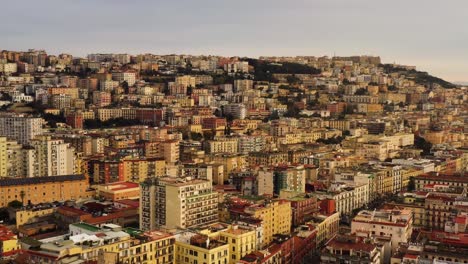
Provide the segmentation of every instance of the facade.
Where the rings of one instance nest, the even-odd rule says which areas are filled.
[[[17,235],[15,234],[9,229],[5,226],[4,225],[0,225],[0,260],[8,258],[13,256],[19,253],[20,251],[20,246],[17,237]]]
[[[105,107],[111,104],[111,93],[103,91],[94,91],[92,96],[93,104],[97,106],[98,107]]]
[[[185,88],[190,87],[196,88],[196,77],[194,77],[189,75],[186,75],[182,76],[177,76],[175,79],[175,84],[178,85],[184,86]]]
[[[305,176],[305,170],[303,166],[296,166],[298,167],[291,166],[287,167],[287,166],[283,167],[275,167],[273,176],[274,188],[274,194],[279,195],[282,190],[294,192],[299,193],[305,193],[305,183],[306,185]]]
[[[223,106],[223,112],[225,116],[229,115],[236,119],[241,119],[241,120],[246,118],[247,112],[246,106],[243,104],[228,104]]]
[[[175,235],[176,242],[175,245],[175,263],[185,264],[198,263],[230,263],[229,245],[219,240],[216,240],[207,236],[188,231]]]
[[[250,153],[251,152],[260,152],[264,150],[266,146],[266,141],[264,137],[260,136],[243,136],[238,138],[239,146],[239,153],[246,154]]]
[[[374,243],[358,241],[357,237],[347,236],[338,236],[327,242],[323,251],[320,253],[321,257],[321,263],[358,263],[377,264],[381,263],[380,255],[381,253],[378,247]]]
[[[128,71],[125,71],[121,72],[113,72],[112,75],[112,80],[117,81],[120,83],[124,82],[125,80],[129,86],[133,86],[136,82],[136,73],[134,72]]]
[[[318,248],[324,245],[326,242],[337,234],[339,230],[340,214],[338,211],[329,215],[325,215],[319,214],[315,216],[312,221],[307,223],[311,225],[317,230],[316,241],[316,247]]]
[[[138,183],[126,182],[118,182],[102,185],[97,185],[97,193],[99,196],[111,201],[115,201],[127,199],[138,199],[140,196],[140,191]]]
[[[34,147],[33,160],[28,161],[33,164],[34,171],[33,176],[50,175],[50,176],[63,175],[68,175],[76,173],[75,166],[75,149],[62,140],[55,140],[48,136],[40,136],[29,142],[33,149]]]
[[[215,222],[218,220],[218,211],[217,192],[213,191],[211,186],[211,182],[207,180],[184,178],[177,178],[163,177],[161,178],[149,178],[141,184],[140,213],[140,228],[144,230],[151,230],[157,227],[174,228],[185,228],[194,227]]]
[[[205,151],[208,153],[237,153],[238,151],[238,139],[236,138],[221,138],[217,139],[208,141],[205,142]]]
[[[287,199],[291,203],[292,213],[292,225],[295,227],[302,225],[311,220],[318,211],[318,207],[317,198],[315,197],[301,196],[291,198]]]
[[[157,177],[164,176],[166,172],[166,161],[161,158],[126,158],[122,160],[123,166],[123,179],[126,181],[138,183],[143,181],[149,177]]]
[[[291,227],[291,216],[292,214],[291,205],[289,202],[282,200],[272,200],[272,201],[263,206],[257,205],[253,205],[245,208],[245,212],[253,217],[261,220],[263,229],[263,246],[268,245],[273,239],[273,235],[278,234],[289,234]]]
[[[5,136],[10,139],[15,140],[22,144],[27,144],[38,135],[44,133],[42,128],[44,121],[42,118],[37,118],[22,116],[0,116],[0,136]]]
[[[88,194],[87,190],[89,186],[87,179],[82,175],[64,175],[62,176],[51,176],[27,178],[17,178],[0,181],[0,207],[6,207],[8,203],[14,200],[24,201],[24,204],[36,204],[57,201],[76,200],[82,198],[87,198]],[[21,197],[21,193],[24,193],[24,198]]]
[[[109,224],[102,227],[80,223],[70,227],[72,233],[67,240],[58,238],[49,242],[40,243],[38,248],[30,248],[24,252],[30,263],[67,263],[88,261],[93,261],[99,263],[140,263],[144,264],[157,263],[174,263],[174,237],[170,234],[157,230],[149,232],[144,232],[140,230],[128,228],[124,229],[117,225]]]
[[[392,251],[395,252],[401,243],[407,243],[411,237],[413,229],[413,219],[412,212],[408,210],[382,210],[378,211],[362,211],[352,220],[351,227],[351,233],[363,233],[371,237],[377,236],[390,238]]]
[[[34,221],[36,218],[44,216],[53,214],[56,210],[57,209],[52,207],[50,208],[34,208],[34,207],[31,209],[27,208],[23,209],[23,208],[16,211],[15,214],[16,224],[16,228],[18,228],[23,225]]]

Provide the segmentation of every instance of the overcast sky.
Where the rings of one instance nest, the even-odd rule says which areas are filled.
[[[340,55],[380,55],[384,61],[412,65],[450,81],[468,81],[468,0],[234,0],[80,0],[7,0],[0,3],[0,49],[23,50],[30,48],[45,49],[51,54],[68,53],[79,56],[97,52],[145,53],[164,54],[172,53],[252,56],[271,55]]]

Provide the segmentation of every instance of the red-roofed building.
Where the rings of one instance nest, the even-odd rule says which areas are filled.
[[[20,246],[18,243],[17,236],[9,229],[6,226],[0,225],[0,259],[10,257],[16,255],[20,250]]]
[[[361,263],[378,264],[382,262],[380,257],[381,253],[376,245],[372,243],[366,243],[359,241],[356,237],[352,236],[337,236],[331,240],[326,244],[326,248],[323,249],[321,253],[321,263]]]

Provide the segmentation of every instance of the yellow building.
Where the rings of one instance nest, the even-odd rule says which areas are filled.
[[[183,75],[185,76],[177,76],[175,79],[175,84],[184,86],[185,87],[195,87],[196,85],[196,78],[192,76],[188,75]]]
[[[307,223],[313,225],[317,231],[316,240],[316,247],[318,248],[325,244],[325,242],[332,238],[336,234],[338,233],[340,217],[340,212],[335,213],[328,216],[324,215],[318,215],[314,218],[312,222]]]
[[[246,166],[246,155],[236,154],[217,154],[213,155],[207,156],[207,162],[214,162],[223,165],[224,173],[224,177],[227,177],[232,171],[243,168]],[[223,179],[227,181],[227,178]]]
[[[79,98],[79,89],[77,88],[70,88],[56,87],[47,88],[50,95],[69,95],[72,99],[76,99]]]
[[[12,231],[5,226],[1,225],[0,226],[0,259],[2,259],[2,257],[6,257],[11,256],[17,254],[20,248],[17,237]]]
[[[225,264],[230,263],[229,244],[223,242],[208,236],[188,231],[174,235],[176,239],[175,246],[175,263],[182,264],[192,264],[196,263],[200,264],[207,263],[220,263]]]
[[[237,153],[238,151],[238,139],[234,138],[218,138],[220,139],[206,141],[205,144],[205,151],[208,153]]]
[[[16,226],[17,228],[21,226],[22,225],[30,223],[34,218],[53,214],[56,210],[56,208],[52,207],[50,208],[46,208],[42,209],[40,208],[26,209],[22,209],[15,212]]]
[[[160,177],[165,175],[166,163],[164,159],[154,158],[127,158],[123,160],[123,169],[124,181],[136,182],[137,183],[144,181],[148,177],[156,177],[154,176]]]
[[[267,246],[273,239],[273,234],[289,234],[291,230],[292,211],[290,202],[282,200],[274,200],[264,205],[253,205],[246,208],[244,212],[251,214],[252,217],[262,220],[263,234],[263,246]]]
[[[190,132],[199,133],[201,134],[203,132],[202,130],[202,126],[199,124],[191,124],[193,125],[189,125],[189,128]]]
[[[7,138],[5,137],[0,137],[0,177],[6,177],[7,175],[7,164],[8,166],[7,159],[8,155],[7,154]]]
[[[77,200],[81,198],[87,198],[89,194],[87,190],[89,186],[87,178],[82,175],[65,175],[63,176],[51,176],[27,178],[18,178],[10,179],[7,181],[0,181],[0,207],[6,207],[8,203],[14,200],[24,201],[25,204],[36,204],[56,201]],[[24,192],[24,197],[20,196]]]
[[[418,176],[424,173],[424,171],[420,169],[416,169],[410,168],[408,169],[403,169],[401,173],[402,179],[402,190],[406,190],[410,181],[410,179]]]
[[[380,196],[393,193],[394,188],[394,181],[393,172],[391,167],[384,167],[386,168],[381,168],[374,170],[375,169],[366,172],[372,175],[373,182],[372,191],[378,196]]]
[[[164,263],[173,263],[174,257],[174,237],[170,234],[159,231],[145,232],[132,228],[122,229],[120,226],[107,224],[102,229],[91,225],[80,223],[71,225],[71,236],[66,240],[61,240],[45,243],[40,243],[39,248],[26,250],[25,254],[31,263],[55,263],[59,260],[63,263],[68,263],[86,261],[101,261],[98,263],[116,263],[117,258],[122,263],[139,263],[143,264]]]
[[[246,255],[256,250],[256,246],[257,242],[255,230],[251,229],[247,229],[236,225],[230,225],[222,223],[216,223],[211,225],[206,229],[200,231],[200,234],[207,235],[208,237],[217,239],[229,245],[229,251],[230,259],[229,263],[234,264]]]
[[[424,135],[424,139],[429,142],[435,145],[436,144],[442,144],[444,141],[446,135],[445,131],[432,131],[430,132],[426,132]]]

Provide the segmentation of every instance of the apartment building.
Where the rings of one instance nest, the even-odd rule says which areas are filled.
[[[98,107],[104,107],[110,105],[112,100],[111,94],[110,92],[98,91],[94,91],[93,94],[92,98],[93,104],[97,106]]]
[[[204,142],[205,147],[205,151],[208,153],[237,153],[238,151],[238,140],[239,139],[235,138],[221,137],[223,138],[217,138],[214,140],[209,140]]]
[[[135,182],[136,183],[143,182],[146,178],[151,177],[160,177],[165,175],[166,167],[166,163],[164,159],[160,158],[126,158],[122,160],[123,166],[123,177],[125,181]]]
[[[186,231],[175,235],[176,242],[175,243],[175,263],[185,264],[200,263],[230,263],[229,245],[219,240],[214,239],[204,235],[189,231]]]
[[[112,75],[112,80],[117,81],[120,83],[125,82],[123,81],[127,82],[128,86],[133,86],[136,82],[136,73],[131,71],[124,71],[120,72],[113,72]]]
[[[64,175],[70,175],[75,173],[75,149],[62,140],[55,140],[48,136],[39,136],[29,142],[33,150],[33,159],[28,161],[34,168],[33,176],[38,176],[47,175],[51,176]]]
[[[31,263],[67,263],[89,261],[100,263],[140,263],[144,264],[157,263],[163,263],[174,264],[174,237],[170,234],[157,230],[149,232],[144,232],[140,230],[129,228],[124,229],[117,225],[111,224],[104,225],[100,227],[83,223],[79,223],[70,225],[71,235],[67,238],[58,237],[55,239],[44,242],[39,242],[39,246],[30,248],[23,253]]]
[[[175,79],[175,83],[176,85],[180,85],[186,88],[189,87],[195,88],[197,83],[196,81],[196,77],[188,75],[183,75],[185,76],[177,76]]]
[[[180,178],[162,177],[160,178],[149,178],[141,184],[140,209],[140,227],[144,230],[150,230],[157,227],[174,228],[186,228],[200,226],[218,221],[218,201],[217,192],[212,190],[212,185],[210,181],[200,179]]]
[[[352,220],[351,227],[351,233],[364,234],[369,237],[379,236],[382,237],[390,238],[392,251],[395,252],[401,243],[406,243],[410,240],[413,228],[413,218],[411,210],[387,210],[369,211],[363,210]]]
[[[30,140],[34,139],[38,135],[43,133],[42,127],[45,121],[41,118],[37,118],[20,115],[5,115],[0,117],[0,136],[4,136],[8,138],[16,141],[22,144],[29,144]]]
[[[255,218],[262,220],[263,234],[263,246],[267,245],[273,241],[273,235],[278,234],[289,234],[291,227],[292,223],[291,221],[292,211],[290,202],[283,200],[273,200],[263,205],[252,205],[244,209],[244,212]]]
[[[319,214],[314,216],[312,220],[306,223],[309,225],[313,226],[317,232],[315,244],[317,249],[324,245],[326,242],[337,234],[339,229],[340,215],[339,211],[328,215]]]
[[[280,195],[281,191],[286,191],[298,193],[305,193],[305,186],[306,182],[305,177],[305,171],[304,166],[278,166],[274,168],[273,179],[274,190],[274,194]]]
[[[247,109],[245,105],[243,104],[228,104],[223,106],[223,112],[225,116],[231,116],[235,119],[245,119],[247,114]]]
[[[265,137],[261,136],[242,136],[238,138],[239,148],[239,153],[246,154],[250,153],[251,152],[260,152],[264,150],[266,146],[266,141]]]

